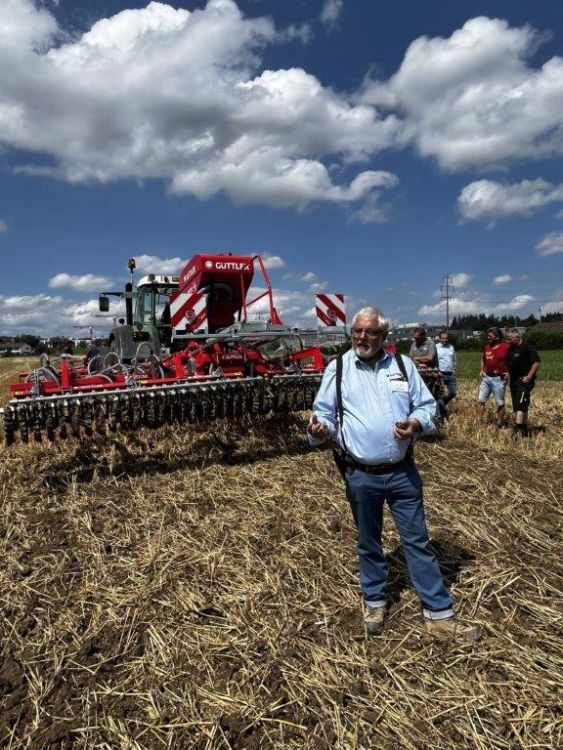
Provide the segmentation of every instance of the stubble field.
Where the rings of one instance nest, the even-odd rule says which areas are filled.
[[[374,748],[510,748],[559,748],[563,743],[561,712],[563,673],[560,468],[563,449],[563,397],[559,382],[540,382],[532,400],[533,437],[518,442],[510,432],[472,423],[476,381],[463,381],[455,411],[440,439],[417,444],[417,459],[425,481],[427,511],[432,541],[461,619],[481,625],[486,637],[479,643],[436,643],[425,633],[391,518],[386,519],[385,545],[390,557],[392,610],[384,635],[366,640],[362,630],[354,529],[341,484],[328,452],[308,449],[303,433],[307,414],[123,435],[88,444],[20,445],[0,449],[0,746],[11,750],[150,749],[289,748],[303,750]],[[0,362],[0,390],[8,379],[6,360]]]

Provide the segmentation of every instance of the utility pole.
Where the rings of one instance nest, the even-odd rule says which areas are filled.
[[[440,290],[441,292],[441,299],[446,301],[446,328],[450,329],[449,328],[449,302],[452,297],[455,290],[453,283],[453,279],[450,275],[446,275],[442,277],[442,281]]]

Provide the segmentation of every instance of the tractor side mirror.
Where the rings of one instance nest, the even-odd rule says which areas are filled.
[[[100,295],[99,298],[99,311],[102,312],[109,312],[110,307],[109,298],[106,296]]]

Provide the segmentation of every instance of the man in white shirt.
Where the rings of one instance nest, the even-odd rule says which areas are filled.
[[[440,332],[439,341],[436,345],[438,360],[438,365],[442,378],[443,382],[447,389],[447,394],[439,399],[438,403],[442,419],[446,419],[448,415],[446,406],[457,394],[457,384],[456,375],[457,363],[455,350],[449,339],[449,333],[444,330]]]

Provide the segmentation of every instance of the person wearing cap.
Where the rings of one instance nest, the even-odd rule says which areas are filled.
[[[536,381],[536,376],[541,364],[541,359],[536,349],[529,343],[523,342],[519,330],[513,328],[506,330],[506,338],[508,346],[507,364],[509,377],[509,384],[515,419],[515,426],[516,434],[522,437],[528,437],[528,412],[530,401],[530,397]]]
[[[483,423],[486,404],[491,395],[494,397],[496,408],[496,426],[502,428],[505,424],[505,395],[507,379],[507,366],[508,344],[502,340],[502,333],[499,327],[492,327],[487,330],[487,341],[481,353],[480,383],[477,404],[477,423]]]
[[[424,510],[422,481],[413,458],[412,444],[422,434],[432,435],[436,430],[435,421],[436,403],[412,361],[407,356],[400,360],[386,351],[384,344],[389,328],[388,321],[378,308],[366,307],[355,314],[352,325],[352,349],[327,366],[313,406],[313,413],[307,428],[310,445],[320,445],[329,439],[338,445],[339,464],[346,486],[346,492],[358,533],[358,552],[360,584],[364,601],[364,625],[367,635],[378,635],[383,629],[388,607],[386,592],[389,572],[382,544],[383,508],[387,502],[401,538],[411,580],[422,604],[425,626],[432,635],[439,638],[461,637],[477,641],[481,635],[478,628],[463,625],[455,619],[452,600],[444,585],[437,559],[430,546]]]

